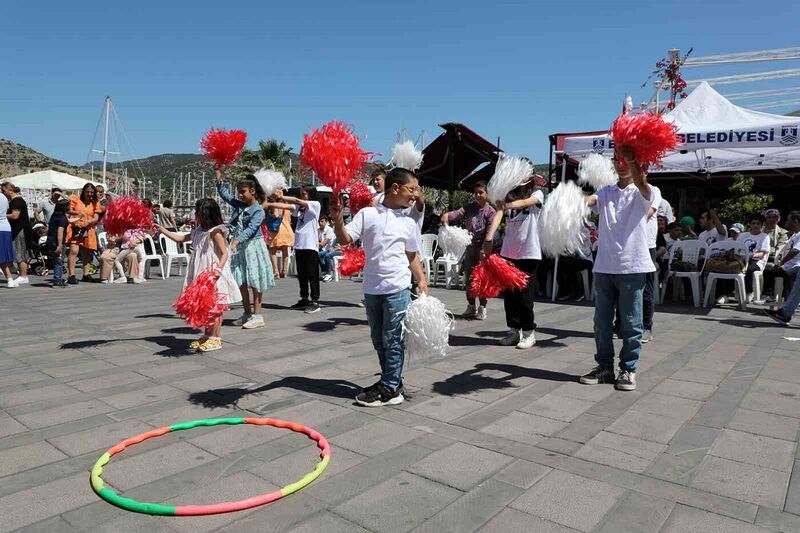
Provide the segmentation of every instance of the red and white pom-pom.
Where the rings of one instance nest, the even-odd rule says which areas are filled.
[[[471,274],[470,286],[468,291],[471,298],[489,299],[498,297],[502,291],[497,284],[493,282],[487,269],[485,262],[482,261],[474,268]]]
[[[179,316],[184,317],[187,324],[196,329],[212,326],[216,318],[229,309],[222,297],[217,291],[216,286],[220,274],[217,269],[212,268],[204,271],[198,275],[195,279],[180,295],[173,305]]]
[[[228,166],[235,162],[241,154],[247,139],[247,133],[242,130],[228,130],[211,128],[206,133],[200,143],[200,147],[207,159],[212,160],[217,164],[221,166]]]
[[[621,147],[627,147],[633,151],[636,162],[645,170],[651,165],[661,168],[661,162],[666,153],[674,149],[679,143],[676,125],[666,122],[659,116],[647,113],[636,115],[621,115],[614,122],[609,133],[615,142],[615,151],[622,167],[627,168],[624,158],[619,151]]]
[[[362,209],[371,205],[373,198],[373,194],[368,187],[363,181],[357,180],[352,183],[349,190],[348,202],[351,215],[354,216]]]
[[[148,229],[152,227],[154,223],[151,213],[151,209],[137,197],[132,196],[130,197],[120,196],[110,201],[107,207],[103,220],[103,226],[108,235],[117,236],[122,236],[126,231],[136,229]]]
[[[341,276],[352,276],[363,270],[366,262],[364,249],[351,246],[341,247],[342,258],[339,262],[338,269]]]
[[[299,156],[301,165],[313,171],[318,177],[322,183],[332,188],[335,194],[347,188],[348,184],[362,172],[370,154],[361,149],[358,138],[350,127],[341,122],[332,121],[304,136]]]

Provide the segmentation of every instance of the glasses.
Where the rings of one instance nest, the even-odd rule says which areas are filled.
[[[421,188],[417,186],[418,187],[412,187],[405,185],[401,186],[406,189],[409,192],[415,194],[419,192],[420,192]]]

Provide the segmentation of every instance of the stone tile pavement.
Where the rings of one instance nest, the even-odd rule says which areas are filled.
[[[800,531],[800,343],[783,338],[800,335],[798,329],[780,329],[756,313],[739,312],[732,306],[697,312],[692,308],[662,307],[656,315],[656,341],[645,346],[636,393],[619,393],[610,386],[582,387],[576,377],[593,365],[592,306],[537,301],[538,344],[527,352],[495,345],[505,331],[500,301],[492,301],[487,322],[458,320],[449,357],[412,362],[404,377],[410,400],[398,407],[371,410],[355,406],[351,398],[360,387],[374,382],[377,365],[360,300],[360,284],[349,280],[322,285],[324,310],[311,316],[287,309],[297,298],[296,281],[285,279],[265,297],[266,328],[251,331],[224,327],[225,349],[204,356],[186,351],[195,334],[169,308],[180,287],[179,277],[138,286],[86,284],[61,290],[38,286],[0,290],[0,531],[83,531],[504,532],[743,532]],[[88,471],[101,453],[120,440],[158,426],[194,419],[231,415],[272,416],[312,425],[328,437],[332,445],[332,464],[318,481],[291,497],[251,511],[199,518],[152,517],[125,512],[98,499],[88,485]],[[130,498],[174,504],[220,502],[270,491],[302,476],[316,463],[315,449],[306,438],[272,428],[238,426],[194,430],[168,435],[130,448],[107,465],[104,477],[111,486]],[[464,305],[461,292],[433,289],[457,313]]]

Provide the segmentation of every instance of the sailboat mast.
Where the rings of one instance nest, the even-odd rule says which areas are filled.
[[[104,139],[103,155],[102,178],[103,185],[106,186],[106,171],[107,167],[108,145],[109,116],[110,114],[110,96],[106,96],[105,101],[105,116]]]

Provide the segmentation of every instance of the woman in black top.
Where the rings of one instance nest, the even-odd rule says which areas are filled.
[[[9,201],[9,208],[7,212],[7,217],[11,226],[13,242],[19,275],[14,281],[20,285],[29,283],[28,276],[28,267],[29,255],[28,251],[31,247],[32,231],[26,201],[19,195],[20,189],[16,186],[8,182],[2,184],[1,188],[3,194],[5,194]]]

